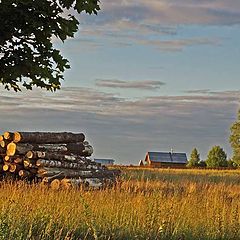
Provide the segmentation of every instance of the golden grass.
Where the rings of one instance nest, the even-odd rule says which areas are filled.
[[[29,185],[21,182],[17,183],[3,182],[0,187],[0,239],[125,239],[240,239],[240,171],[186,170],[173,170],[163,169],[159,170],[123,169],[124,173],[123,180],[114,188],[96,191],[86,191],[73,189],[56,191],[35,185]]]

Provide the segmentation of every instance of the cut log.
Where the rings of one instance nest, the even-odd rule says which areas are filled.
[[[26,155],[26,157],[36,159],[56,160],[60,161],[71,162],[83,163],[82,164],[86,163],[86,161],[85,157],[77,155],[71,154],[72,155],[67,155],[63,153],[52,152],[34,151],[28,151]]]
[[[17,148],[15,143],[14,142],[10,142],[7,146],[7,153],[6,151],[7,156],[14,156],[14,155],[16,152],[16,148]]]
[[[18,174],[20,177],[26,179],[24,178],[29,179],[30,177],[34,177],[33,176],[30,171],[24,170],[20,170],[18,173]]]
[[[3,172],[3,168],[4,164],[0,164],[0,172],[2,173]]]
[[[19,132],[14,132],[13,137],[13,142],[17,143],[20,142],[21,138],[21,136]]]
[[[23,158],[19,157],[15,157],[17,158],[14,158],[13,162],[14,160],[14,163],[19,164],[23,162]]]
[[[0,142],[0,146],[3,150],[4,149],[6,145],[4,140],[3,140],[1,141]]]
[[[0,136],[0,141],[3,141],[4,139],[4,138],[1,134]]]
[[[35,151],[57,153],[72,154],[76,154],[80,156],[90,156],[89,153],[90,153],[83,144],[83,143],[79,142],[81,143],[77,143],[57,144],[36,144],[22,143],[18,143],[16,147],[16,153],[19,154],[26,154],[30,151]],[[11,143],[14,144],[16,143]]]
[[[17,173],[24,168],[22,167],[24,166],[17,164],[10,164],[9,171],[12,173]]]
[[[12,141],[14,136],[14,134],[10,132],[4,132],[3,136],[4,138],[4,139]]]
[[[72,178],[87,177],[91,177],[95,174],[91,171],[86,170],[84,171],[78,171],[70,169],[55,168],[51,168],[43,167],[45,168],[41,168],[38,170],[38,174],[37,176],[42,178],[44,177],[48,177],[55,176],[61,179],[65,177],[66,178]]]
[[[86,139],[83,133],[60,132],[15,132],[14,135],[14,140],[23,143],[70,143],[82,142]]]
[[[53,160],[42,159],[38,159],[36,162],[36,166],[39,167],[46,167],[59,168],[68,169],[85,170],[95,169],[94,170],[100,168],[95,165],[88,165],[85,163],[68,162]]]
[[[5,171],[5,172],[9,170],[9,164],[4,164],[3,167],[3,171]]]
[[[4,159],[4,161],[9,161],[10,159],[10,157],[9,156],[5,156]]]
[[[23,161],[24,168],[26,168],[27,169],[36,167],[36,161],[32,159],[24,158]]]

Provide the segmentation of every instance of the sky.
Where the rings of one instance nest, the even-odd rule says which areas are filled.
[[[114,158],[118,164],[136,164],[145,157],[147,151],[168,151],[172,148],[176,152],[186,152],[189,156],[192,149],[197,146],[203,160],[212,146],[219,145],[224,148],[230,158],[232,153],[228,142],[230,125],[235,121],[240,104],[240,43],[240,0],[235,0],[101,0],[101,10],[97,16],[88,16],[83,14],[79,17],[80,23],[79,30],[73,39],[68,40],[63,44],[57,40],[54,45],[61,50],[64,56],[69,59],[71,67],[65,74],[65,78],[61,90],[55,93],[49,93],[39,90],[17,93],[10,93],[0,88],[0,130],[46,131],[63,131],[84,132],[88,141],[93,145],[95,158]]]

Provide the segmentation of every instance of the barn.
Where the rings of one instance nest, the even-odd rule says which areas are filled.
[[[147,152],[145,159],[145,162],[147,166],[154,167],[165,167],[180,168],[185,167],[188,161],[187,162],[187,157],[186,153],[165,152],[164,152]]]

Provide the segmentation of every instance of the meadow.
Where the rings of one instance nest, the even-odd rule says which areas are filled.
[[[0,186],[0,239],[107,239],[117,239],[121,240],[132,239],[179,239],[240,239],[240,170],[227,170],[153,169],[122,168],[123,176],[115,187],[99,190],[93,190],[85,191],[80,189],[56,190],[45,188],[39,185],[30,185],[23,182],[2,182]]]

